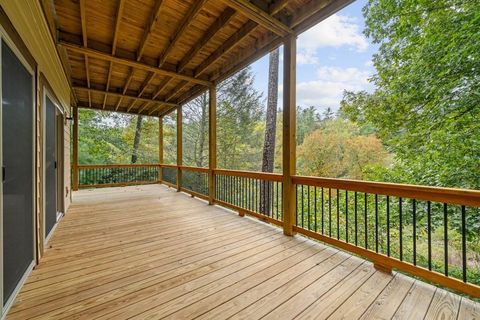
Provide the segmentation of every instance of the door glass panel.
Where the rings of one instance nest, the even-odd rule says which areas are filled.
[[[56,223],[57,219],[57,213],[56,198],[57,194],[56,181],[56,126],[56,107],[47,95],[46,100],[46,110],[45,147],[45,220],[45,235],[48,235]]]
[[[4,304],[8,299],[33,260],[34,255],[33,236],[33,105],[33,79],[31,75],[7,44],[2,41],[2,110],[3,166],[5,174],[3,179],[3,256]]]

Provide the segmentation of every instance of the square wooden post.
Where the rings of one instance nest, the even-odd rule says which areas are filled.
[[[74,106],[73,109],[73,131],[72,136],[73,140],[72,161],[72,190],[77,191],[79,187],[79,180],[78,157],[78,125],[79,127],[78,118],[78,107]]]
[[[216,155],[217,157],[216,148],[216,111],[217,107],[216,92],[216,86],[211,86],[209,89],[209,180],[209,203],[210,205],[214,204],[215,198],[215,188],[216,190],[214,170],[216,169]]]
[[[182,106],[177,107],[177,191],[179,192],[181,188],[181,184],[182,174],[180,166],[184,165],[183,164],[183,151],[182,130],[182,122],[183,124],[182,115]]]
[[[162,170],[161,163],[162,165],[164,160],[163,149],[163,116],[159,116],[159,125],[158,144],[158,152],[159,160],[158,162],[160,165],[158,168],[158,177],[159,183],[161,183],[163,179],[163,168]]]
[[[284,45],[284,51],[283,90],[283,203],[284,225],[284,234],[290,236],[294,235],[293,226],[295,225],[296,213],[296,207],[295,186],[292,182],[292,176],[296,174],[296,36],[292,35],[285,40]]]

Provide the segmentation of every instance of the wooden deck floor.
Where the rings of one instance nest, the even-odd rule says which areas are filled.
[[[299,236],[287,238],[279,229],[248,218],[242,218],[231,212],[158,185],[132,187],[84,190],[74,194],[74,203],[58,227],[40,264],[31,274],[8,315],[8,319],[147,319],[151,318],[190,319],[290,319],[295,318],[340,319],[480,319],[479,304],[397,273],[392,276],[376,271],[369,262]]]

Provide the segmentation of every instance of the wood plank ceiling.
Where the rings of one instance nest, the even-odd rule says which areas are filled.
[[[202,93],[210,86],[223,80],[280,45],[285,37],[299,34],[349,4],[352,0],[135,0],[54,0],[52,5],[44,5],[44,9],[53,16],[60,52],[66,62],[66,69],[69,74],[77,106],[155,116],[161,116]]]

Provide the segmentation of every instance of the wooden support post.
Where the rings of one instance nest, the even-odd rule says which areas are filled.
[[[79,187],[79,180],[78,157],[78,107],[74,106],[73,109],[73,132],[72,136],[73,140],[72,165],[73,165],[72,172],[72,190],[77,191]]]
[[[177,107],[177,192],[180,192],[181,188],[181,184],[182,174],[180,167],[181,166],[183,165],[183,157],[182,124],[182,106],[178,106],[180,107]]]
[[[216,86],[211,86],[209,89],[209,181],[209,203],[210,205],[214,204],[215,198],[215,188],[216,190],[214,170],[216,169],[216,159],[217,155],[216,150],[216,111],[217,107],[216,92]]]
[[[292,177],[296,172],[296,36],[290,36],[285,39],[284,45],[283,94],[283,201],[284,223],[284,234],[290,236],[294,236],[293,226],[295,225],[296,213],[296,209],[295,186],[292,182]]]
[[[160,165],[163,164],[164,159],[163,150],[163,116],[161,117],[159,117],[159,122],[158,149],[159,147],[158,152],[159,159],[158,161]],[[159,172],[158,175],[159,183],[161,183],[163,179],[163,170],[161,166],[159,166],[158,171]]]

